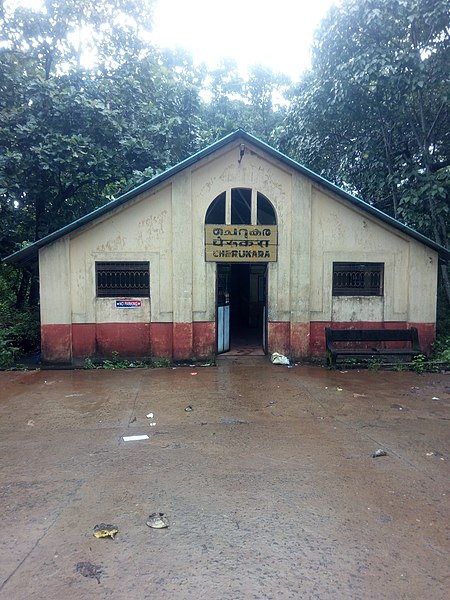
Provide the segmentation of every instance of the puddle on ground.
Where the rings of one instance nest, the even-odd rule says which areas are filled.
[[[227,424],[225,425],[244,424],[249,424],[249,421],[235,419],[233,418],[226,417],[222,418],[222,423]]]

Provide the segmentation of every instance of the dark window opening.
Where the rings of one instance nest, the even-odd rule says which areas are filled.
[[[206,224],[225,224],[225,201],[226,195],[224,191],[223,193],[216,197],[213,201],[208,208],[205,219]]]
[[[276,218],[274,209],[271,203],[265,196],[258,192],[257,197],[257,225],[276,225]]]
[[[241,188],[233,188],[231,191],[231,224],[251,225],[251,189]]]
[[[149,276],[149,262],[142,261],[136,262],[126,262],[118,261],[116,262],[96,262],[96,291],[97,297],[136,297],[134,296],[147,297],[150,295]]]
[[[334,296],[382,296],[384,292],[384,263],[363,263],[333,262],[333,290],[332,292]]]
[[[238,225],[252,225],[251,216],[252,190],[247,188],[233,188],[231,191],[231,224]],[[224,191],[214,199],[209,206],[206,213],[205,220],[205,224],[225,224],[226,218],[226,194]],[[262,194],[258,192],[256,210],[257,214],[256,225],[276,225],[276,213],[270,201]]]

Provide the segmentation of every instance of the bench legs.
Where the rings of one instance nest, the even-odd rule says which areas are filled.
[[[327,366],[330,367],[335,367],[336,365],[336,360],[337,356],[331,352],[329,351],[326,352],[326,356]]]

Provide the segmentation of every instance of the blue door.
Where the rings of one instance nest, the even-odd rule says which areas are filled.
[[[218,264],[217,267],[217,328],[217,353],[222,353],[230,350],[230,271],[230,265],[226,264]]]

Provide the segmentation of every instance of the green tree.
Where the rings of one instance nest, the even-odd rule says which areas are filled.
[[[19,7],[0,11],[0,215],[2,219],[0,250],[3,256],[87,213],[111,198],[185,158],[209,142],[241,126],[268,141],[274,126],[280,122],[283,113],[274,106],[273,97],[281,81],[266,69],[254,68],[247,79],[240,77],[236,66],[228,62],[209,75],[204,66],[195,67],[188,53],[156,50],[146,42],[146,33],[151,27],[153,0],[44,0],[37,9]],[[37,265],[30,265],[17,288],[18,304],[23,304],[29,281],[33,284],[32,301],[37,299]],[[210,85],[211,102],[201,102],[199,93]]]
[[[102,2],[67,0],[63,2],[47,0],[42,10],[17,9],[11,13],[3,13],[3,43],[0,48],[0,196],[3,220],[2,252],[7,255],[25,241],[33,241],[102,204],[120,189],[122,191],[185,157],[198,147],[197,121],[199,98],[195,86],[186,80],[182,69],[173,68],[173,61],[146,44],[139,31],[151,12],[151,1],[110,0]],[[88,49],[92,57],[90,68],[83,67]],[[35,266],[29,266],[35,275]]]
[[[313,52],[312,68],[299,84],[286,120],[277,137],[282,148],[325,176],[428,235],[444,246],[449,241],[450,159],[450,30],[448,2],[440,0],[344,0],[340,6],[332,8],[317,32]],[[450,301],[450,286],[447,268],[442,267],[442,280]]]
[[[285,108],[287,104],[285,97],[290,81],[286,76],[276,75],[269,69],[259,65],[252,66],[245,77],[240,74],[236,61],[229,59],[224,59],[217,68],[206,74],[205,83],[206,91],[211,98],[203,104],[202,119],[204,130],[204,140],[211,142],[239,128],[244,129],[267,142],[271,141],[272,135],[275,128],[280,125],[285,115]]]
[[[291,84],[290,80],[287,76],[279,74],[275,74],[269,69],[261,65],[254,65],[249,70],[249,74],[244,89],[246,94],[247,100],[252,108],[250,125],[249,130],[262,139],[268,141],[271,139],[273,131],[280,125],[285,115],[285,111],[287,104],[286,99],[286,95]]]

